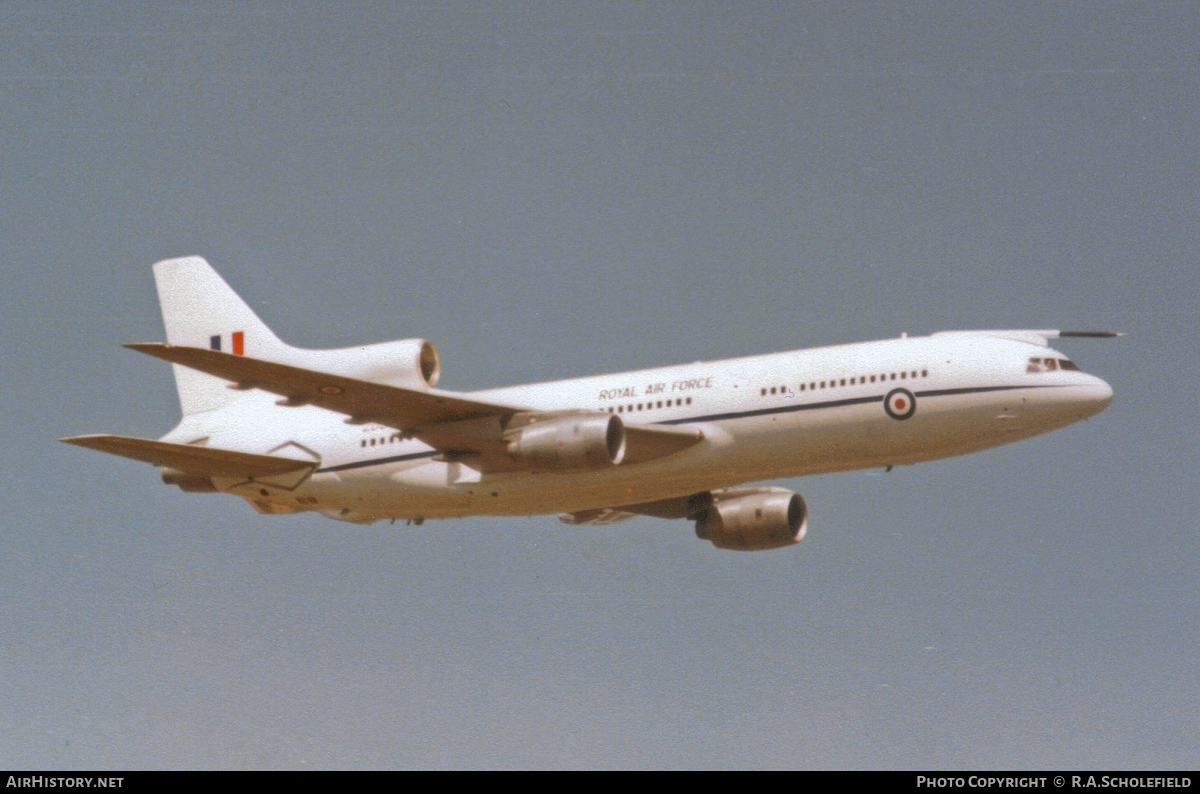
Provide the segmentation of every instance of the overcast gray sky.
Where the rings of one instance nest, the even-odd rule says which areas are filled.
[[[0,209],[4,463],[0,580],[0,767],[1192,767],[1200,761],[1197,307],[1200,278],[1200,6],[1190,2],[922,2],[735,4],[42,3],[0,3]],[[1065,340],[1060,348],[1115,387],[1113,406],[1090,421],[1010,447],[876,476],[862,472],[793,480],[811,509],[809,539],[785,551],[726,553],[694,538],[689,523],[639,519],[608,528],[567,528],[550,516],[362,528],[313,516],[261,517],[239,500],[164,487],[151,467],[59,444],[55,438],[94,431],[158,437],[179,418],[169,367],[118,345],[164,338],[149,264],[180,254],[204,254],[287,342],[321,348],[421,335],[440,348],[446,388],[467,389],[963,327],[1113,328],[1131,333],[1117,342]]]

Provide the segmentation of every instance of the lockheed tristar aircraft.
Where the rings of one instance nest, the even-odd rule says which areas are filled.
[[[262,514],[313,512],[350,522],[557,513],[567,524],[605,524],[640,515],[694,520],[696,534],[720,548],[750,550],[784,547],[804,538],[808,509],[799,495],[783,488],[744,485],[758,480],[914,463],[963,454],[1042,434],[1092,416],[1110,404],[1112,388],[1048,346],[1051,338],[1117,336],[1113,333],[1036,330],[947,331],[916,337],[826,347],[464,393],[436,389],[441,365],[433,344],[419,338],[334,350],[306,350],[284,344],[202,258],[186,256],[153,266],[168,344],[132,344],[127,347],[172,363],[183,414],[179,424],[159,440],[98,434],[62,440],[161,466],[163,481],[191,492],[225,492],[244,498]]]

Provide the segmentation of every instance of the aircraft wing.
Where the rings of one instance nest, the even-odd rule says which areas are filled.
[[[428,424],[511,415],[523,409],[478,402],[433,391],[421,391],[386,385],[203,348],[157,344],[130,344],[125,347],[233,382],[236,388],[258,388],[284,397],[290,406],[310,404],[349,416],[353,424],[376,422],[407,432]]]
[[[1049,339],[1068,338],[1112,338],[1124,336],[1122,332],[1106,331],[1076,331],[1052,329],[1043,330],[1033,329],[985,329],[981,330],[961,330],[935,331],[932,336],[959,336],[964,335],[987,336],[1024,342],[1041,346],[1049,346]]]
[[[233,382],[231,388],[247,389],[258,388],[284,397],[278,404],[288,406],[312,405],[348,416],[347,422],[357,424],[371,422],[393,427],[469,464],[487,471],[515,470],[521,468],[507,453],[502,431],[518,414],[533,421],[554,415],[527,408],[483,402],[433,390],[425,391],[393,386],[208,349],[155,343],[125,345],[131,349]],[[636,463],[667,456],[698,443],[702,438],[700,431],[654,424],[626,426],[626,462]]]
[[[606,525],[631,519],[640,516],[647,516],[668,519],[688,518],[693,519],[721,499],[725,492],[721,491],[704,491],[685,496],[637,504],[587,510],[573,513],[559,514],[558,519],[567,525]],[[766,491],[771,489],[761,488],[754,491]]]
[[[111,435],[83,435],[59,440],[67,443],[178,470],[185,473],[210,477],[265,477],[315,468],[316,462],[270,455],[265,455],[137,438]]]
[[[565,524],[576,526],[598,526],[621,522],[637,517],[636,513],[630,512],[617,508],[603,508],[579,512],[562,514],[558,516],[559,520]]]

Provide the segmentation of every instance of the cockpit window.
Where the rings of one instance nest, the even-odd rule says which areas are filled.
[[[1073,362],[1067,359],[1061,359],[1034,357],[1029,359],[1029,363],[1027,367],[1027,372],[1032,373],[1039,373],[1058,370],[1080,371],[1080,368]]]

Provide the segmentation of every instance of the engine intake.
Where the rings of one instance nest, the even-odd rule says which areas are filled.
[[[729,489],[713,492],[713,505],[697,516],[695,528],[697,537],[712,542],[717,548],[746,551],[773,549],[791,545],[803,539],[807,530],[807,512],[805,503],[797,493],[781,488]]]
[[[338,351],[337,362],[330,362],[336,367],[350,368],[354,371],[343,374],[376,382],[411,388],[435,387],[438,382],[441,371],[439,356],[433,344],[423,339],[405,339]]]
[[[544,419],[508,432],[508,452],[533,472],[555,472],[603,469],[621,463],[624,457],[626,445],[625,428],[618,416],[606,414],[577,414]]]
[[[437,351],[430,341],[418,339],[405,339],[347,348],[322,350],[290,349],[275,359],[280,363],[337,374],[383,384],[422,390],[436,386],[442,369]]]

